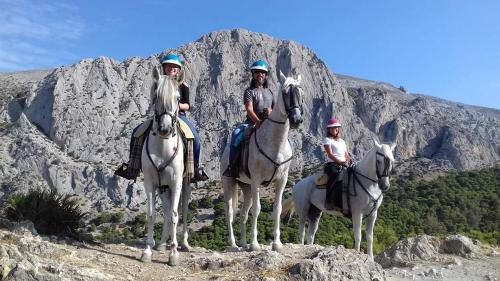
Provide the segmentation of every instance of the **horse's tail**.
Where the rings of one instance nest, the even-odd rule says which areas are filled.
[[[287,216],[290,218],[293,216],[294,210],[295,209],[293,197],[289,197],[288,199],[283,202],[282,207],[281,218],[283,218]]]

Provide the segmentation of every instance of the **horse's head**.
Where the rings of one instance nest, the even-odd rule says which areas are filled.
[[[300,88],[301,77],[299,74],[296,80],[292,77],[285,77],[280,70],[280,76],[282,81],[282,85],[278,99],[278,107],[281,112],[280,113],[287,116],[289,120],[291,128],[296,128],[303,122],[302,117],[303,93],[301,87]],[[283,98],[279,99],[279,97],[280,96]]]
[[[375,168],[379,186],[383,190],[387,190],[390,186],[390,175],[394,164],[394,160],[393,151],[397,143],[385,144],[379,144],[375,139],[374,141],[376,150],[375,159]]]
[[[179,82],[175,79],[164,75],[158,76],[158,83],[156,91],[154,117],[153,130],[157,132],[160,137],[167,138],[174,134],[178,120],[177,119],[180,95],[179,90]]]

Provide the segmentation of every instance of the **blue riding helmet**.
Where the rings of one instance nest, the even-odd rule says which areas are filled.
[[[183,65],[183,61],[181,61],[180,57],[176,54],[168,54],[162,58],[161,63],[162,65],[166,63],[174,64],[179,66],[181,69]]]
[[[256,60],[251,66],[251,70],[262,70],[266,72],[267,74],[268,70],[268,64],[263,60]]]

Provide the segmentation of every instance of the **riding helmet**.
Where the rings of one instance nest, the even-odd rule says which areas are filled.
[[[269,67],[267,63],[263,60],[256,60],[251,66],[251,70],[262,70],[266,72],[267,74],[268,70],[268,66]]]
[[[336,119],[334,118],[332,118],[328,120],[327,124],[327,128],[336,127],[341,127],[341,126],[340,122]]]
[[[185,62],[181,61],[180,57],[176,54],[170,53],[172,54],[168,54],[162,58],[161,63],[162,65],[168,63],[176,65],[178,65],[181,69],[184,63]]]

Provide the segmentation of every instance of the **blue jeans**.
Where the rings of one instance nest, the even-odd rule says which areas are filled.
[[[231,164],[234,160],[237,149],[239,145],[243,139],[245,129],[251,124],[246,123],[242,123],[232,132],[230,145],[230,157],[229,159]]]
[[[186,114],[179,114],[179,118],[183,120],[188,126],[191,130],[193,134],[194,138],[193,148],[194,152],[194,165],[195,169],[199,167],[199,162],[201,146],[199,134],[197,130],[191,122],[187,117]]]

